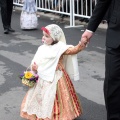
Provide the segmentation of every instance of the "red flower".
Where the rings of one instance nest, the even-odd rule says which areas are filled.
[[[41,30],[42,30],[48,34],[49,36],[50,34],[49,30],[44,27],[42,27]]]

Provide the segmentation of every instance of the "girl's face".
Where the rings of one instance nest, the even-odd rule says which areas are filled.
[[[42,41],[44,44],[50,45],[54,42],[53,41],[52,37],[45,32],[43,30],[43,34]]]

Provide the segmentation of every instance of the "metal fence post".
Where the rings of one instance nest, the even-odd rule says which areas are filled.
[[[65,28],[68,28],[73,27],[73,8],[74,4],[73,6],[74,0],[70,0],[70,26],[65,26]]]

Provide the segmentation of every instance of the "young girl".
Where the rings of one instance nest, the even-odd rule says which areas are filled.
[[[87,40],[83,39],[82,45],[80,41],[77,46],[67,45],[66,46],[66,42],[64,34],[62,30],[58,25],[52,24],[45,27],[42,27],[43,33],[42,41],[44,44],[39,47],[31,63],[31,68],[32,70],[37,72],[39,76],[39,79],[37,83],[34,87],[29,89],[26,95],[23,100],[21,107],[21,117],[31,120],[72,120],[81,115],[82,114],[82,110],[80,102],[77,96],[73,85],[71,79],[78,80],[79,78],[79,74],[77,60],[76,54],[85,48],[86,42],[86,41]]]

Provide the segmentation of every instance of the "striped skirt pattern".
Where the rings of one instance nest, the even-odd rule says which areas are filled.
[[[56,95],[54,102],[53,110],[51,114],[51,119],[49,119],[37,118],[36,115],[29,115],[25,112],[22,111],[22,109],[24,106],[27,94],[26,95],[23,100],[21,107],[21,114],[20,112],[21,117],[25,118],[29,120],[73,120],[79,116],[82,115],[82,109],[81,104],[79,98],[78,98],[74,88],[73,84],[68,75],[64,69],[62,69],[63,73],[63,75],[60,79],[57,84],[57,88]]]

